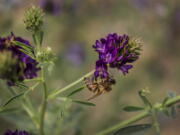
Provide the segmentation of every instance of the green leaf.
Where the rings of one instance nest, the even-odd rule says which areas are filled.
[[[177,108],[180,109],[180,105],[177,105]]]
[[[35,49],[31,46],[30,46],[18,41],[13,41],[14,44],[20,47],[29,52],[33,52],[34,50]]]
[[[144,132],[151,128],[153,126],[150,124],[138,124],[140,125],[135,125],[126,127],[119,130],[114,133],[113,135],[138,135],[143,133],[141,132]]]
[[[3,105],[4,108],[6,106],[14,100],[22,96],[23,94],[24,96],[24,92],[19,94],[18,94],[12,97],[6,101]]]
[[[76,94],[84,89],[84,87],[79,87],[81,88],[78,88],[70,93],[67,97],[69,97]]]
[[[18,41],[13,41],[13,43],[17,46],[21,47],[20,51],[21,51],[26,54],[32,57],[33,59],[34,57],[34,48],[31,46],[30,46]]]
[[[134,112],[144,110],[144,108],[143,107],[133,106],[127,106],[122,109],[125,111],[130,112]]]
[[[39,31],[34,34],[33,35],[33,39],[35,44],[38,45],[42,45],[43,38],[44,34],[43,31]]]
[[[17,108],[10,108],[4,109],[6,108],[1,108],[0,110],[0,114],[15,113],[13,112],[19,111],[19,109]]]
[[[38,36],[39,40],[41,46],[42,43],[44,34],[43,31],[40,31],[38,35],[40,36]]]
[[[143,91],[139,91],[139,95],[142,100],[146,106],[152,108],[152,104],[150,102],[147,98]]]
[[[167,100],[168,102],[169,97],[167,97],[163,100],[162,104],[164,108],[165,107]]]
[[[89,106],[94,106],[96,105],[90,102],[82,101],[77,100],[73,100],[73,102],[84,105]]]
[[[18,83],[17,81],[16,86],[23,89],[29,89],[29,87],[23,83],[19,82]]]
[[[23,49],[19,49],[20,51],[34,59],[35,59],[35,58],[34,54]]]
[[[27,82],[38,81],[42,81],[43,80],[40,76],[39,78],[27,79],[22,82]]]

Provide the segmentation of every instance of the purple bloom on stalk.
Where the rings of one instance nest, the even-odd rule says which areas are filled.
[[[6,135],[31,135],[29,133],[25,131],[20,131],[16,130],[14,131],[8,130],[3,134]]]
[[[55,15],[59,15],[59,14],[61,10],[61,5],[60,7],[61,3],[59,0],[40,0],[40,6],[45,12]]]
[[[17,37],[12,33],[10,36],[3,38],[0,37],[0,61],[1,59],[0,63],[3,64],[4,64],[4,68],[1,66],[2,67],[0,73],[0,78],[6,80],[9,85],[15,85],[16,82],[20,82],[24,80],[25,79],[31,79],[37,77],[37,72],[41,69],[37,67],[38,63],[38,62],[26,54],[21,51],[22,48],[14,44],[13,41],[17,41],[23,43],[24,45],[31,46],[29,42],[29,41],[26,40],[20,37]],[[7,69],[5,70],[1,71],[3,70],[2,69]],[[8,55],[7,56],[7,57],[4,56]]]
[[[93,45],[93,47],[99,55],[99,60],[97,60],[96,65],[96,70],[94,74],[95,76],[95,78],[101,77],[102,78],[106,78],[108,75],[108,67],[113,68],[115,68],[121,71],[124,75],[128,73],[129,69],[131,69],[133,66],[129,63],[132,63],[138,59],[140,54],[140,44],[135,40],[130,40],[129,36],[127,35],[119,35],[115,33],[114,34],[110,34],[106,37],[96,41],[95,45]]]
[[[107,64],[101,60],[97,60],[99,61],[96,61],[96,71],[94,72],[96,79],[99,75],[101,78],[107,78],[109,74],[108,75],[107,68]]]

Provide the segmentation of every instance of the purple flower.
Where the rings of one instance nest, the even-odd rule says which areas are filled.
[[[94,73],[96,79],[99,75],[101,78],[107,78],[109,74],[108,75],[107,68],[107,64],[101,60],[98,60],[96,63],[96,71]]]
[[[59,15],[59,14],[61,10],[61,2],[58,0],[40,0],[40,7],[44,9],[45,12],[55,15]]]
[[[29,42],[29,41],[26,40],[20,37],[16,37],[13,33],[9,36],[4,38],[0,38],[0,54],[7,54],[11,53],[12,54],[7,56],[11,58],[6,58],[7,59],[10,61],[9,59],[13,60],[13,64],[7,64],[11,66],[12,67],[4,67],[9,69],[6,73],[2,73],[0,74],[0,78],[3,79],[7,80],[7,81],[9,85],[13,85],[17,82],[20,82],[24,80],[25,79],[31,79],[37,77],[37,73],[40,69],[38,66],[37,68],[38,62],[26,54],[21,51],[22,48],[14,44],[13,41],[18,41],[28,46],[31,46]],[[6,61],[3,63],[7,63]],[[12,69],[14,70],[9,70]],[[1,57],[0,59],[2,59]],[[5,64],[4,66],[6,66]],[[14,62],[15,61],[17,62]]]
[[[14,131],[8,130],[3,134],[6,135],[31,135],[29,133],[25,131],[20,131],[16,130]]]
[[[111,34],[109,34],[106,38],[102,38],[102,39],[96,41],[95,45],[92,46],[99,55],[99,58],[96,63],[96,70],[94,74],[95,76],[95,78],[101,77],[102,78],[106,78],[108,75],[108,67],[113,68],[115,68],[121,71],[124,75],[128,73],[129,69],[131,69],[133,66],[129,63],[132,63],[138,59],[140,54],[140,44],[135,40],[130,40],[129,36],[127,35],[119,35],[115,33]]]

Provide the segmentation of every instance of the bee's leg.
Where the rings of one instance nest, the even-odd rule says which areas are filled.
[[[88,99],[87,98],[88,101],[93,99],[101,95],[103,92],[99,92],[97,93]]]

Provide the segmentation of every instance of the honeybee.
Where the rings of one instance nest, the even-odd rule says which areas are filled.
[[[102,94],[106,92],[108,92],[112,90],[112,87],[111,86],[116,83],[114,79],[112,77],[109,77],[105,78],[101,78],[97,80],[93,78],[84,78],[84,83],[85,81],[86,86],[89,90],[90,91],[94,93],[96,94],[94,95],[87,100],[89,100],[93,99]]]

